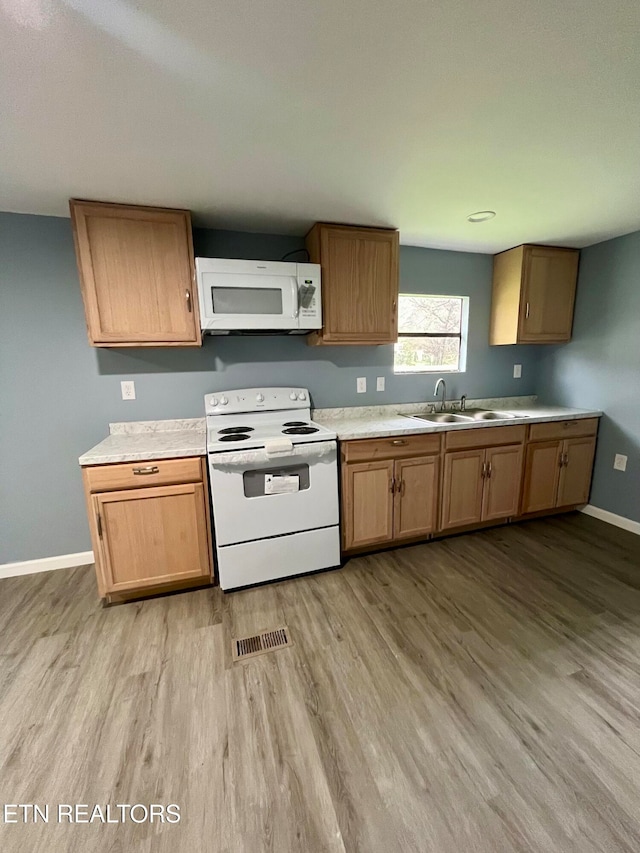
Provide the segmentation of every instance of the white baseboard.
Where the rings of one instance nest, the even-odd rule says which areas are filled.
[[[582,508],[581,512],[615,526],[626,530],[635,534],[640,535],[640,522],[635,521],[589,504]]]
[[[60,569],[71,568],[92,564],[94,561],[93,551],[86,551],[77,553],[44,558],[28,561],[0,564],[0,579],[5,578]]]

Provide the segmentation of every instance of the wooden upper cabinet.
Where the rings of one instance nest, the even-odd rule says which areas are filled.
[[[72,200],[70,205],[76,251],[90,343],[99,347],[152,346],[200,346],[201,340],[190,218],[189,211]]]
[[[318,223],[311,230],[305,239],[311,262],[322,264],[322,293],[323,327],[320,332],[309,335],[307,339],[310,344],[374,345],[394,343],[397,339],[398,267],[399,236],[397,231],[392,230],[333,225]]]
[[[493,277],[493,292],[490,331],[490,345],[502,345],[525,343],[562,343],[570,340],[572,328],[579,256],[579,250],[544,246],[523,245],[494,256]]]

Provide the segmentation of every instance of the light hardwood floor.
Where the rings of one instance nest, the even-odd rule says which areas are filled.
[[[180,825],[0,825],[2,853],[51,851],[177,853],[321,853],[331,851],[450,853],[517,851],[561,852],[636,851],[640,848],[640,538],[575,513],[350,560],[345,569],[229,595],[210,589],[101,609],[91,568],[0,581],[0,799],[2,803],[179,803],[183,817]],[[232,665],[229,639],[283,624],[290,628],[295,646]]]

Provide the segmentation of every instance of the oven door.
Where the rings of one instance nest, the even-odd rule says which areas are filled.
[[[295,446],[293,455],[265,459],[264,451],[256,450],[243,453],[211,454],[209,458],[210,477],[216,545],[222,546],[337,525],[339,520],[336,441]]]
[[[251,330],[296,330],[299,324],[298,283],[294,265],[289,263],[196,258],[202,329],[206,331]]]

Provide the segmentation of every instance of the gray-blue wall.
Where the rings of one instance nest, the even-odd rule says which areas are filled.
[[[0,563],[82,551],[90,548],[77,457],[107,435],[109,421],[202,416],[204,394],[216,390],[263,385],[299,385],[309,387],[315,407],[399,403],[433,399],[434,376],[394,376],[392,347],[309,347],[301,337],[208,338],[201,349],[100,350],[88,345],[69,220],[0,213]],[[467,373],[448,376],[449,396],[483,397],[528,394],[535,392],[538,352],[535,347],[488,347],[492,258],[485,255],[402,247],[400,255],[401,291],[465,295],[471,298]],[[195,230],[196,253],[213,256],[276,259],[304,244],[300,237]],[[135,379],[137,400],[125,403],[120,397],[120,380]],[[356,377],[367,377],[369,392],[356,395]],[[375,377],[386,376],[386,392],[375,392]],[[523,365],[522,380],[512,379],[514,361]]]
[[[572,341],[566,345],[547,350],[541,358],[537,390],[541,399],[566,405],[602,409],[606,414],[601,420],[590,504],[640,522],[640,231],[589,247],[582,252]],[[612,469],[616,452],[628,456],[627,471],[623,473]]]

